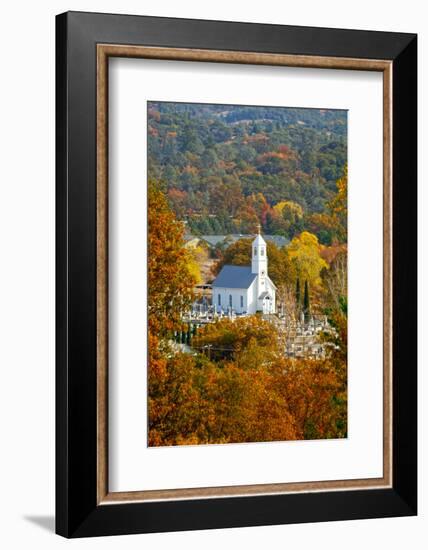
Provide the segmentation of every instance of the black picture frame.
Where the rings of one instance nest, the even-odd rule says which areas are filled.
[[[76,537],[342,520],[416,515],[417,508],[417,185],[417,35],[410,34],[119,15],[69,12],[56,17],[56,390],[56,533],[66,537]],[[97,127],[96,112],[96,46],[101,43],[316,56],[327,56],[392,61],[393,97],[392,119],[393,179],[392,209],[393,295],[392,325],[393,329],[393,366],[392,389],[393,411],[393,479],[391,488],[310,492],[254,496],[144,502],[97,505],[97,390],[96,239],[97,235],[96,216]]]

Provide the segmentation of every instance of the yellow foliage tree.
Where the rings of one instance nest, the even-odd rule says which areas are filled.
[[[191,276],[194,280],[196,284],[200,284],[203,280],[202,271],[203,265],[207,262],[209,255],[207,247],[200,244],[197,246],[188,248],[189,255],[188,264],[188,270]]]
[[[303,217],[303,211],[302,207],[298,204],[292,201],[281,201],[274,206],[273,210],[282,216],[285,220],[290,222],[290,224],[295,222]]]
[[[293,238],[288,248],[288,253],[292,263],[295,268],[297,277],[304,282],[306,279],[311,287],[318,286],[322,283],[320,276],[322,270],[328,268],[328,263],[321,257],[321,247],[316,236],[311,233],[305,231]]]

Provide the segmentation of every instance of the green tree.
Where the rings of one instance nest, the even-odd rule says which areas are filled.
[[[305,320],[305,322],[308,322],[310,313],[310,308],[309,287],[308,282],[309,281],[305,280],[304,293],[303,305],[303,309]]]
[[[296,289],[295,294],[296,304],[299,311],[300,308],[301,295],[300,286],[300,280],[298,277],[296,280]]]

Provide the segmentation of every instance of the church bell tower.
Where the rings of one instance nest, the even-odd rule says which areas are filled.
[[[254,240],[252,244],[252,273],[257,274],[258,276],[258,285],[259,295],[266,289],[267,267],[268,267],[267,256],[267,248],[266,243],[260,233],[260,224],[258,227],[258,234]]]

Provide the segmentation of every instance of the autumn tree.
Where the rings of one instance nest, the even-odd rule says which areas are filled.
[[[329,202],[328,207],[333,223],[335,230],[335,236],[339,242],[347,242],[347,213],[348,191],[348,183],[347,166],[345,166],[344,173],[342,177],[336,182],[337,188],[337,192],[331,201]]]
[[[151,181],[149,185],[148,208],[148,282],[149,296],[148,300],[149,318],[149,329],[160,337],[167,335],[179,324],[181,315],[184,309],[189,306],[193,298],[193,287],[196,281],[189,271],[189,252],[185,249],[183,240],[184,228],[182,223],[178,221],[170,208],[164,195],[157,187],[155,182]]]
[[[281,218],[281,226],[290,237],[302,230],[303,226],[302,224],[303,216],[303,208],[297,203],[289,200],[287,201],[282,201],[276,204],[273,208],[274,212]]]
[[[308,230],[318,235],[322,243],[328,245],[347,242],[347,174],[347,167],[345,166],[343,176],[336,181],[336,192],[331,199],[326,205],[325,211],[320,213],[313,213],[307,216],[304,223]]]
[[[282,359],[283,367],[277,373],[275,377],[275,389],[287,402],[288,410],[294,421],[299,439],[346,438],[347,431],[346,412],[347,412],[346,385],[336,365],[330,360],[313,360],[309,359],[299,361],[287,359]]]
[[[327,334],[324,339],[332,345],[331,349],[335,350],[334,355],[338,356],[344,362],[346,362],[347,356],[347,322],[348,310],[347,259],[347,254],[346,250],[337,254],[332,262],[328,271],[323,272],[325,310],[329,318],[330,323],[335,329],[334,333]]]
[[[164,194],[154,181],[150,181],[148,201],[148,288],[149,292],[148,309],[149,391],[148,399],[149,409],[149,439],[152,445],[160,444],[164,439],[164,421],[170,414],[173,405],[168,394],[167,385],[171,375],[171,365],[167,358],[168,338],[174,330],[181,328],[180,318],[184,309],[189,306],[193,297],[193,287],[195,280],[189,268],[192,258],[184,247],[183,235],[184,231],[183,224],[177,220],[170,208]]]
[[[217,264],[214,269],[217,275],[219,273],[224,265],[232,265],[243,266],[251,264],[251,247],[252,239],[240,239],[235,242],[229,245],[226,249],[222,251],[221,256]]]
[[[288,253],[292,263],[296,271],[297,277],[302,280],[307,280],[312,287],[320,286],[321,282],[320,274],[323,269],[327,269],[328,265],[321,255],[321,247],[316,236],[308,232],[304,232],[293,238],[288,248]]]
[[[166,365],[163,377],[150,376],[149,381],[149,446],[192,444],[204,442],[204,418],[207,413],[207,404],[202,397],[196,381],[197,369],[198,364],[196,359],[189,354],[179,353],[163,359]]]
[[[217,184],[209,186],[209,206],[210,212],[215,212],[219,215],[225,215],[234,217],[245,201],[245,200],[242,194],[242,189],[240,179],[234,176],[224,176],[221,178],[215,178]]]
[[[348,293],[347,274],[348,266],[346,249],[337,254],[330,264],[330,269],[325,271],[323,274],[323,280],[326,293],[326,301],[330,307],[337,311],[341,315],[346,317],[347,313],[347,297]]]
[[[196,284],[200,284],[203,280],[202,266],[208,261],[209,254],[207,247],[202,244],[198,244],[197,246],[188,247],[188,270],[191,276]]]
[[[336,235],[334,221],[331,216],[327,213],[323,212],[324,213],[313,213],[306,216],[304,220],[304,225],[306,230],[314,234],[316,234],[319,239],[320,243],[324,245],[331,245]]]
[[[259,218],[255,209],[252,202],[251,198],[247,197],[243,202],[241,206],[237,212],[234,220],[241,233],[255,233],[259,224]]]
[[[288,287],[293,286],[296,274],[295,269],[288,252],[288,248],[286,246],[281,248],[277,246],[272,242],[267,242],[268,270],[269,276],[277,287],[279,289],[284,286]]]
[[[236,360],[213,361],[202,355],[195,356],[179,353],[168,358],[166,374],[159,387],[159,397],[150,400],[149,444],[155,446],[218,443],[229,443],[346,437],[347,430],[346,413],[346,388],[340,375],[340,371],[331,359],[298,361],[272,355],[269,365],[261,363],[245,368]]]
[[[226,318],[207,325],[199,331],[198,337],[194,339],[193,344],[197,349],[212,349],[210,357],[220,359],[234,359],[244,369],[268,364],[279,352],[278,334],[273,324],[257,316],[249,316],[231,320]]]
[[[293,284],[287,284],[282,284],[277,287],[276,298],[277,296],[277,310],[280,315],[286,315],[289,320],[295,320],[298,316],[298,306],[299,304],[296,300],[296,293]]]
[[[173,187],[168,190],[168,199],[171,205],[173,210],[178,217],[182,218],[186,215],[188,208],[188,193],[179,189]]]
[[[265,197],[263,193],[259,192],[258,193],[254,193],[250,196],[250,200],[253,207],[258,217],[260,223],[262,227],[266,227],[267,221],[267,216],[271,209],[271,208]]]

